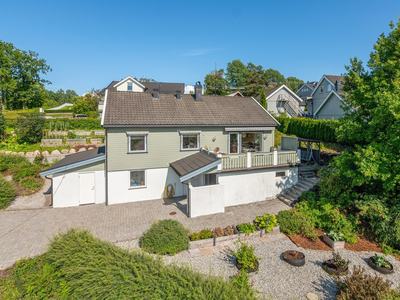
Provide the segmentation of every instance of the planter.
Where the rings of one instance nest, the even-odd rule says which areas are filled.
[[[301,252],[296,251],[292,250],[290,250],[283,253],[283,260],[292,265],[297,267],[304,266],[305,262],[305,255]],[[295,256],[291,254],[293,252],[297,252],[297,256]]]
[[[370,257],[368,261],[368,265],[373,269],[383,274],[389,274],[394,273],[393,265],[389,262],[387,263],[392,267],[388,268],[381,266],[377,266],[373,257]]]
[[[348,274],[348,267],[344,270],[340,270],[336,269],[335,265],[333,263],[334,261],[335,260],[331,259],[326,261],[322,264],[322,268],[329,274],[335,276],[342,276]]]
[[[248,267],[247,272],[251,273],[249,272],[254,272],[258,271],[259,267],[259,262],[257,259],[255,262],[255,266],[254,270],[253,268],[249,268]],[[236,267],[240,270],[242,270],[243,269],[243,265],[239,264],[237,260],[238,259],[235,259]]]
[[[244,233],[240,233],[238,230],[237,226],[234,227],[234,228],[237,233],[239,237],[248,237],[257,236],[261,236],[260,232],[257,230],[257,226],[256,228],[256,231],[252,233],[248,234]]]
[[[214,245],[214,238],[209,238],[211,239],[202,239],[195,241],[190,241],[189,244],[189,248],[192,249],[196,249],[209,247],[213,247]]]
[[[63,140],[61,139],[41,139],[41,143],[46,145],[57,144],[62,144]]]
[[[325,232],[323,236],[323,241],[326,243],[335,250],[342,249],[346,248],[345,247],[345,241],[342,241],[334,242]]]
[[[66,144],[73,145],[80,145],[78,144],[85,145],[86,143],[86,139],[67,139],[66,142]]]

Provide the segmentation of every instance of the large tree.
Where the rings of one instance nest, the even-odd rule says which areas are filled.
[[[295,93],[297,92],[299,84],[303,84],[304,82],[304,81],[295,77],[291,76],[286,78],[286,85]]]
[[[247,70],[246,82],[246,86],[244,91],[244,95],[249,96],[256,96],[264,89],[266,85],[266,81],[264,77],[264,71],[262,66],[260,65],[257,66],[250,62],[247,66],[248,72]]]
[[[0,87],[2,107],[11,109],[31,107],[37,107],[41,106],[45,98],[44,88],[44,84],[50,82],[40,77],[44,74],[51,71],[51,69],[46,63],[45,59],[40,59],[37,53],[32,51],[25,51],[15,48],[13,44],[0,41]]]
[[[400,20],[395,27],[392,21],[389,27],[393,30],[387,35],[382,34],[375,44],[366,68],[364,68],[363,63],[355,57],[351,61],[350,65],[346,67],[345,82],[343,88],[346,94],[342,106],[346,113],[344,121],[337,132],[339,140],[354,145],[354,149],[345,152],[336,162],[343,175],[351,181],[355,189],[359,189],[363,193],[368,193],[385,197],[389,199],[400,199],[400,82]]]
[[[270,68],[270,69],[265,70],[263,77],[266,82],[277,82],[278,84],[282,84],[286,82],[284,75],[282,74],[278,71]]]
[[[225,70],[221,69],[217,71],[213,71],[206,75],[204,82],[205,84],[205,94],[209,95],[213,94],[218,95],[226,95],[228,86],[229,84],[228,80],[224,77],[224,71]]]
[[[246,83],[246,78],[248,70],[246,66],[239,60],[232,60],[234,61],[227,63],[226,76],[227,79],[230,83],[231,87],[240,87],[245,85]]]

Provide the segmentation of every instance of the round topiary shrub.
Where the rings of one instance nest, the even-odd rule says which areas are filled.
[[[188,230],[184,228],[182,224],[175,220],[168,219],[166,220],[162,220],[155,223],[144,233],[140,240],[142,248],[146,251],[152,253],[163,255],[173,255],[181,251],[188,249],[189,245]]]
[[[0,209],[4,209],[8,207],[8,206],[14,199],[15,198],[16,192],[15,188],[11,182],[2,177],[0,173]]]

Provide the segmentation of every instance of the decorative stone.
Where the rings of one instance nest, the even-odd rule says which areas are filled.
[[[40,156],[40,152],[41,151],[38,150],[34,151],[34,156]]]
[[[51,152],[51,155],[60,155],[61,154],[60,151],[56,150],[55,150]]]
[[[17,152],[11,152],[11,155],[17,155]]]
[[[318,295],[317,295],[313,293],[308,293],[307,295],[307,299],[312,300],[318,300],[319,299]]]
[[[88,147],[88,151],[89,150],[95,149],[95,147]]]
[[[25,152],[21,152],[23,151],[16,153],[21,156],[24,156],[25,154]]]
[[[5,154],[11,154],[12,151],[5,151]]]
[[[42,154],[43,156],[47,156],[50,155],[48,151],[43,151]]]
[[[71,154],[76,153],[76,150],[74,149],[70,149],[69,152]]]
[[[34,156],[34,152],[28,152],[24,155],[29,156]]]
[[[0,154],[4,154],[5,152],[5,150],[0,150]]]
[[[68,154],[69,152],[69,150],[67,149],[62,149],[61,152],[61,154]]]
[[[88,151],[84,148],[81,148],[77,151],[79,152]]]

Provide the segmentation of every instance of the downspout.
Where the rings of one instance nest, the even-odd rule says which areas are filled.
[[[106,157],[105,162],[105,197],[105,203],[107,207],[108,205],[108,139],[107,128],[105,128],[105,133],[106,135],[105,140],[106,146],[105,144],[106,149],[105,153]]]
[[[51,181],[51,202],[50,206],[53,206],[53,178],[48,178],[47,176],[43,176],[47,179],[50,179]]]

